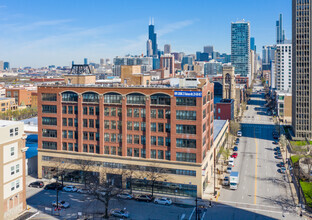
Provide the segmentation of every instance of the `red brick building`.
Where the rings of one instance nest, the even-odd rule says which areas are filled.
[[[223,99],[218,103],[216,105],[215,114],[215,118],[219,120],[233,120],[234,118],[234,100],[232,99]]]
[[[95,160],[121,164],[127,164],[163,166],[171,170],[174,176],[170,181],[180,183],[185,192],[192,186],[196,195],[202,196],[202,176],[201,172],[207,153],[211,149],[213,142],[213,84],[206,79],[201,79],[199,85],[195,88],[177,88],[158,85],[130,87],[104,87],[100,85],[80,85],[38,86],[38,174],[39,178],[49,175],[47,171],[53,164],[48,162],[54,157],[82,159],[87,157]]]

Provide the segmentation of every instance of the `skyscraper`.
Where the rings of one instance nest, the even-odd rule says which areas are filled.
[[[279,15],[279,19],[280,20],[276,21],[276,37],[277,41],[276,39],[277,44],[281,44],[284,43],[285,39],[285,30],[284,32],[283,27],[282,14]]]
[[[100,60],[100,64],[101,66],[105,65],[105,61],[104,58],[101,58]]]
[[[212,54],[213,52],[213,46],[204,46],[203,50],[205,54],[206,53]]]
[[[293,129],[296,139],[312,139],[312,88],[311,84],[312,78],[312,63],[311,59],[312,49],[310,45],[311,41],[311,29],[312,1],[292,0],[292,74],[292,121]]]
[[[252,37],[250,39],[250,49],[256,51],[255,39],[256,38]]]
[[[243,20],[244,21],[232,22],[231,25],[231,60],[232,64],[235,68],[235,74],[238,75],[245,77],[250,77],[251,70],[250,65],[250,23]]]
[[[276,82],[275,88],[280,91],[286,91],[291,90],[291,84],[292,72],[291,67],[292,67],[291,63],[292,53],[292,49],[291,51],[292,45],[290,44],[278,44],[276,45],[275,60],[275,73],[273,72],[271,73],[276,75],[275,76]]]
[[[149,57],[153,55],[152,42],[150,39],[148,40],[147,41],[147,56]]]
[[[4,62],[4,70],[9,70],[10,69],[10,65],[9,62]]]
[[[170,54],[171,52],[171,45],[169,44],[165,44],[164,47],[164,54]]]
[[[88,59],[86,58],[84,58],[84,64],[87,65],[88,63]]]
[[[151,21],[149,25],[149,40],[151,40],[152,44],[153,55],[157,55],[158,54],[157,45],[157,35],[154,30],[154,22],[152,18]]]

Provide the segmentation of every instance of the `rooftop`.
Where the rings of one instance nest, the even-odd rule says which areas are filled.
[[[5,120],[0,120],[0,127],[4,127],[13,125],[17,125],[21,123],[20,122]]]
[[[214,128],[213,136],[213,140],[215,140],[226,123],[227,120],[219,120],[215,119],[213,123],[213,130]]]
[[[220,103],[231,103],[235,100],[231,99],[224,99],[220,100]]]

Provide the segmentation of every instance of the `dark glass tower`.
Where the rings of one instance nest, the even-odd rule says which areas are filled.
[[[149,40],[151,40],[152,44],[153,55],[157,55],[158,54],[157,45],[157,35],[154,30],[154,27],[153,20],[152,20],[149,25]]]

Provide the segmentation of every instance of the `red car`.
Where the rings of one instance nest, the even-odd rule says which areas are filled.
[[[233,153],[231,157],[236,158],[237,158],[238,154],[237,153]]]

